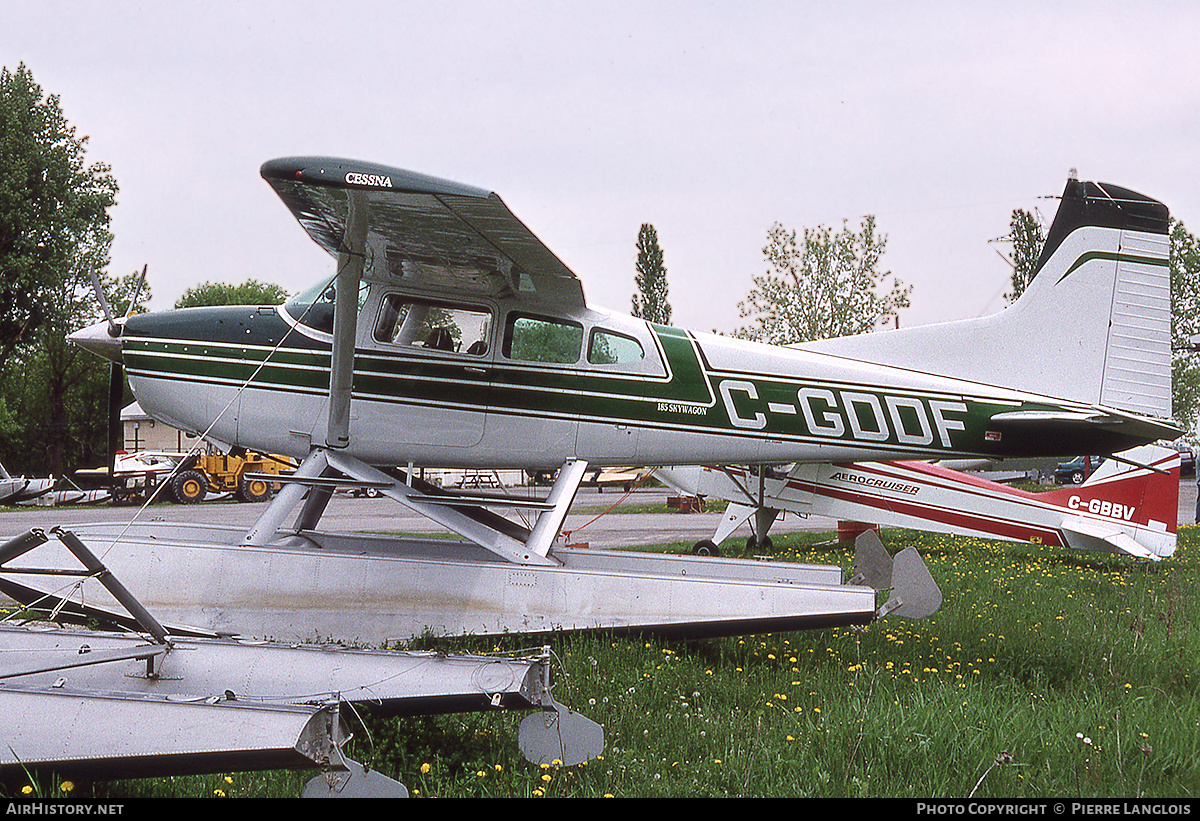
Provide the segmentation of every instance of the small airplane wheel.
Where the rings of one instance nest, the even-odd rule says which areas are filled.
[[[238,492],[238,498],[245,502],[261,502],[269,500],[271,496],[271,485],[267,481],[260,479],[248,479],[242,478]]]
[[[760,540],[753,534],[747,538],[746,545],[746,549],[748,553],[752,553],[756,551],[769,552],[773,549],[773,542],[769,536],[765,536]]]
[[[720,551],[718,546],[710,540],[702,540],[695,545],[692,551],[694,555],[703,556],[721,556]]]
[[[203,501],[207,492],[207,479],[201,472],[193,470],[185,470],[176,475],[171,484],[172,495],[179,504],[190,504]]]
[[[381,494],[380,489],[373,487],[369,487],[365,489],[365,496],[368,498],[378,498]]]

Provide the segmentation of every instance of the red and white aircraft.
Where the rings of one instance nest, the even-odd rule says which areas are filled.
[[[751,543],[762,545],[772,522],[782,511],[897,527],[1123,554],[1156,561],[1175,553],[1180,463],[1177,451],[1151,445],[1129,450],[1105,461],[1084,484],[1035,494],[925,462],[915,461],[802,464],[775,471],[726,466],[658,469],[655,475],[685,493],[729,500],[727,511],[711,542],[698,543],[698,552],[712,551],[740,525],[753,517]]]

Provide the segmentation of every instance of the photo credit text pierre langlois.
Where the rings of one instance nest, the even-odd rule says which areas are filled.
[[[1103,802],[1051,801],[1029,802],[917,802],[916,815],[939,816],[1161,816],[1191,816],[1192,804],[1186,801],[1117,801]]]

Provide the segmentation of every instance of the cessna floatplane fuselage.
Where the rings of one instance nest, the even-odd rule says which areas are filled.
[[[348,453],[371,464],[554,468],[569,459],[585,458],[597,464],[671,464],[742,460],[761,462],[870,460],[922,455],[1022,455],[1038,445],[993,416],[1046,411],[1087,412],[1090,408],[933,376],[656,326],[631,317],[510,297],[422,292],[382,278],[365,287],[355,357]],[[324,443],[328,402],[332,285],[325,285],[276,308],[216,308],[134,316],[122,337],[123,357],[138,399],[171,423],[221,442],[304,458],[312,445]],[[1060,444],[1063,454],[1111,449],[1129,442],[1120,432],[1102,428]]]
[[[1070,389],[1041,395],[1018,386],[890,365],[822,350],[785,349],[670,328],[586,306],[578,279],[512,215],[494,194],[401,171],[345,161],[300,159],[269,162],[262,172],[316,241],[362,271],[354,286],[353,369],[348,422],[340,432],[328,429],[337,275],[279,307],[208,308],[137,315],[126,321],[118,346],[140,404],[161,419],[220,443],[304,458],[312,446],[331,446],[369,464],[555,468],[574,458],[602,464],[782,463],[1112,452],[1161,436],[1169,427],[1126,411],[1098,407],[1100,394],[1075,401]],[[1165,276],[1165,258],[1141,254],[1123,260]],[[1166,210],[1145,198],[1125,209]],[[1108,263],[1099,256],[1075,280]],[[1061,260],[1064,268],[1090,261],[1082,256]],[[356,238],[351,211],[360,219]]]
[[[142,526],[122,529],[106,556],[138,569],[168,567],[203,575],[227,602],[215,604],[157,569],[146,583],[171,617],[233,632],[290,634],[298,625],[357,640],[432,632],[496,633],[609,628],[667,631],[698,636],[865,622],[887,612],[920,617],[938,609],[941,595],[913,550],[891,557],[872,554],[849,584],[839,568],[569,549],[557,537],[587,465],[758,464],[1103,453],[1177,435],[1169,415],[1170,367],[1165,207],[1141,194],[1070,180],[1034,283],[1019,303],[997,317],[784,349],[671,328],[588,307],[578,278],[520,222],[494,193],[397,169],[323,157],[268,161],[261,172],[312,238],[338,260],[335,276],[279,307],[202,308],[131,316],[115,334],[104,324],[72,336],[77,343],[123,362],[135,394],[147,413],[219,444],[293,456],[304,461],[250,532],[216,537],[213,527],[163,534]],[[369,486],[466,537],[464,544],[406,547],[399,540],[319,533],[317,525],[334,486]],[[548,497],[524,503],[535,518],[531,527],[494,512],[496,507],[523,507],[518,499],[445,494],[389,466],[410,465],[560,469]],[[1030,342],[1031,328],[1072,311],[1081,333]],[[17,597],[33,595],[0,574],[0,588]],[[283,550],[292,573],[267,573]],[[882,608],[871,585],[892,591]],[[303,504],[294,525],[284,521],[292,507]]]

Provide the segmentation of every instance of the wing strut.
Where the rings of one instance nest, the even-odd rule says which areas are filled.
[[[360,281],[364,269],[369,210],[366,195],[361,191],[350,191],[347,198],[349,211],[343,245],[338,257],[330,383],[330,402],[326,444],[332,448],[346,448],[349,444],[349,422],[358,306],[357,301]]]

